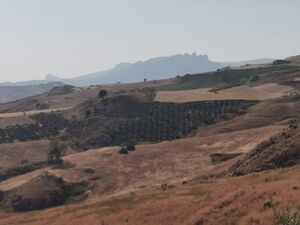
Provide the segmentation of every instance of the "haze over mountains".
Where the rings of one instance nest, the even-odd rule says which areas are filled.
[[[261,59],[249,60],[238,62],[215,62],[210,60],[207,55],[198,55],[194,53],[192,54],[181,54],[165,57],[159,57],[134,63],[121,63],[112,68],[113,69],[88,74],[72,78],[62,78],[52,75],[47,75],[45,80],[38,80],[21,82],[11,83],[9,82],[0,84],[0,86],[17,86],[34,85],[42,83],[46,83],[55,81],[59,81],[68,84],[78,86],[85,86],[106,83],[113,83],[120,82],[125,83],[140,82],[145,79],[150,80],[167,79],[179,75],[199,73],[214,71],[227,66],[240,66],[246,64],[261,64],[273,62],[273,59]]]
[[[121,63],[117,65],[112,69],[88,74],[72,78],[61,78],[50,74],[46,76],[44,80],[33,80],[18,82],[10,82],[0,83],[0,103],[12,101],[22,98],[43,93],[50,90],[55,86],[59,86],[66,84],[77,86],[86,86],[102,84],[111,84],[119,82],[124,83],[130,83],[141,82],[145,79],[150,80],[156,80],[172,78],[178,75],[192,74],[208,72],[214,71],[228,66],[232,66],[236,67],[247,64],[260,64],[271,63],[274,59],[263,59],[249,60],[238,62],[215,62],[210,60],[207,55],[198,55],[195,53],[191,54],[180,54],[167,57],[159,57],[134,63]]]

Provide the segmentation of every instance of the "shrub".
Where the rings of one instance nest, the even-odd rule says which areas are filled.
[[[223,153],[215,153],[210,155],[211,161],[214,164],[218,164],[232,159],[237,157],[241,155],[241,153],[233,153],[229,154]]]
[[[155,99],[156,95],[156,90],[153,88],[146,88],[144,89],[146,98],[148,101],[153,101]]]
[[[52,140],[49,145],[49,149],[47,155],[48,153],[48,163],[51,164],[55,164],[62,163],[62,155],[63,157],[67,149],[67,145],[65,143],[61,143],[56,139],[54,140]]]
[[[119,151],[119,154],[128,154],[128,150],[126,148],[122,147]]]
[[[90,109],[86,111],[85,114],[85,118],[89,118],[92,114],[92,111]]]
[[[88,180],[95,181],[103,179],[99,176],[96,176],[91,178]]]
[[[103,90],[100,90],[98,94],[98,98],[102,99],[103,98],[107,96],[108,95],[107,91],[102,89]]]
[[[134,151],[136,149],[135,144],[136,143],[130,142],[126,145],[126,149],[129,151]]]
[[[85,168],[84,167],[83,172],[89,174],[94,174],[95,172],[96,171],[92,168]]]
[[[290,61],[284,60],[275,60],[274,62],[273,60],[273,65],[277,65],[288,64],[290,63]]]

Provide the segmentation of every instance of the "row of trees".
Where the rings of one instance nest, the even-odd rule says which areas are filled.
[[[33,124],[18,125],[6,127],[5,129],[0,129],[0,143],[8,143],[16,141],[23,141],[21,142],[27,141],[38,140],[46,138],[51,136],[58,135],[59,131],[58,127],[49,126],[37,123]]]

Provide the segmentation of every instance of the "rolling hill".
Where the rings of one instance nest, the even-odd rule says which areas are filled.
[[[64,85],[60,82],[50,82],[46,83],[41,83],[33,85],[27,85],[27,82],[25,86],[21,85],[22,86],[0,86],[0,103],[8,102],[23,98],[28,96],[32,96],[46,92],[50,90],[55,87]]]

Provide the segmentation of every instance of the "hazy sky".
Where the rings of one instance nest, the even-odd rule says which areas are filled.
[[[64,77],[69,77],[107,69],[120,62],[133,62],[150,58],[188,52],[189,53],[207,54],[212,60],[225,61],[231,61],[264,57],[281,58],[291,55],[300,54],[300,0],[294,0],[128,0],[0,0],[0,82],[33,79],[41,79],[49,73]]]

